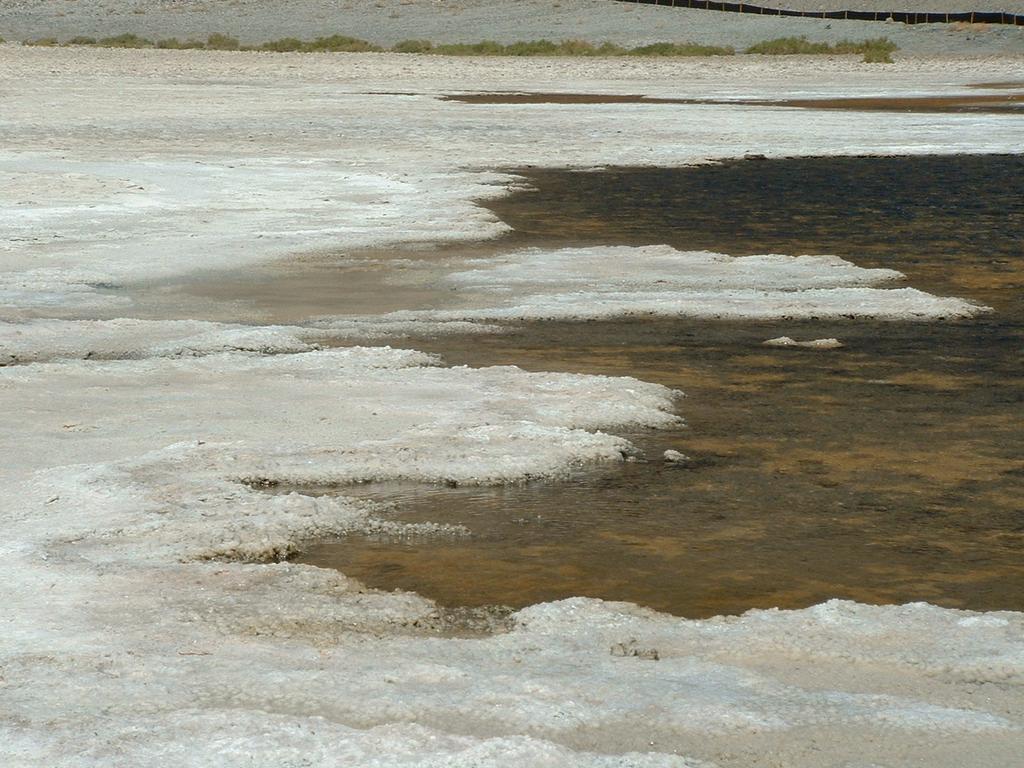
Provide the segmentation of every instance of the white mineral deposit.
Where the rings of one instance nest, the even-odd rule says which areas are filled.
[[[922,290],[901,274],[823,253],[735,256],[654,246],[519,248],[482,255],[438,255],[437,244],[488,242],[509,228],[478,203],[519,185],[513,167],[678,166],[729,157],[1020,152],[1024,117],[1001,114],[848,113],[734,105],[489,105],[439,101],[450,92],[531,91],[759,99],[962,93],[967,83],[1020,80],[1021,58],[902,58],[882,69],[852,57],[688,59],[487,59],[387,54],[329,55],[43,47],[0,44],[0,433],[4,447],[0,469],[0,761],[6,766],[568,766],[607,767],[902,766],[1010,768],[1024,756],[1024,613],[955,611],[923,603],[878,606],[835,600],[801,610],[761,610],[703,621],[661,614],[639,606],[579,597],[527,607],[494,632],[461,632],[427,596],[374,590],[338,572],[286,561],[309,538],[358,532],[463,535],[456,526],[386,520],[365,500],[303,493],[304,487],[388,481],[479,485],[567,479],[588,465],[616,465],[636,452],[625,432],[679,426],[692,406],[668,388],[636,378],[454,366],[402,339],[449,333],[496,333],[509,324],[635,316],[716,319],[844,318],[942,323],[986,315],[984,301]],[[326,253],[405,248],[402,262],[375,265],[382,291],[426,287],[446,297],[435,306],[313,315],[293,324],[271,323],[239,301],[197,298],[180,287],[271,265],[293,271]],[[0,21],[44,34],[39,16],[15,15],[14,3]],[[117,2],[145,17],[176,5]],[[839,342],[774,339],[765,344],[832,348]],[[403,14],[428,3],[394,5]]]

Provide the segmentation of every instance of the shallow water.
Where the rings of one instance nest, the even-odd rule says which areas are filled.
[[[528,369],[629,375],[683,389],[687,430],[631,435],[647,460],[583,472],[571,482],[491,489],[393,486],[332,490],[394,501],[393,517],[467,525],[470,538],[397,540],[356,537],[310,543],[300,561],[338,568],[374,587],[412,589],[448,605],[525,604],[573,595],[629,600],[689,617],[740,612],[752,607],[803,607],[837,595],[871,603],[925,600],[950,607],[1024,610],[1024,389],[1021,376],[1024,201],[1024,159],[1017,157],[952,158],[852,158],[746,161],[684,169],[610,169],[601,172],[533,171],[524,174],[534,190],[488,204],[517,231],[496,247],[661,243],[733,253],[835,253],[863,266],[888,266],[906,272],[913,287],[980,300],[997,311],[974,322],[949,324],[846,322],[723,323],[676,320],[533,324],[499,336],[414,341],[411,346],[439,353],[455,364],[515,364]],[[837,336],[846,346],[834,351],[768,348],[762,340],[783,335],[803,339]],[[690,467],[665,465],[659,455],[670,447],[694,458]]]
[[[378,587],[412,589],[451,605],[524,604],[578,594],[633,601],[690,617],[739,612],[751,607],[799,607],[837,596],[872,602],[925,600],[951,606],[991,609],[1024,607],[1024,510],[1024,462],[1021,458],[1020,393],[1003,361],[988,358],[980,338],[992,331],[987,327],[957,327],[931,337],[935,343],[972,351],[933,359],[905,329],[885,325],[833,326],[787,324],[725,328],[667,322],[534,326],[516,335],[428,345],[453,362],[474,364],[514,362],[528,369],[635,375],[683,389],[689,396],[680,404],[688,429],[632,435],[649,460],[586,472],[568,484],[544,483],[508,488],[361,487],[358,494],[397,502],[394,518],[466,524],[471,539],[392,541],[362,537],[318,543],[303,554],[302,561],[333,566]],[[784,333],[804,338],[821,334],[842,336],[847,347],[833,352],[763,348],[760,341]],[[694,458],[693,467],[665,465],[659,455],[670,447]]]

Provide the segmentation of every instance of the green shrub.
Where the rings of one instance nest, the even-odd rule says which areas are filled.
[[[587,41],[578,39],[562,40],[558,45],[559,55],[570,56],[591,56],[596,55],[597,49],[594,45]]]
[[[778,55],[822,54],[835,52],[828,43],[816,43],[808,41],[805,36],[798,37],[786,37],[769,40],[758,43],[746,49],[747,54]]]
[[[630,56],[670,56],[674,57],[689,56],[710,56],[735,55],[735,50],[731,47],[707,46],[689,43],[673,43],[663,42],[637,47],[627,51]]]
[[[239,41],[235,38],[223,34],[215,33],[208,37],[204,47],[208,50],[230,51],[239,50],[240,46]]]
[[[190,40],[182,41],[176,38],[159,39],[154,46],[159,49],[184,50],[200,49],[205,49],[207,44],[199,40]]]
[[[834,49],[836,53],[859,54],[866,54],[870,52],[878,52],[889,54],[897,50],[898,46],[887,38],[882,37],[880,38],[866,39],[861,41],[853,41],[843,40],[835,44]]]
[[[584,40],[564,40],[557,43],[546,39],[516,42],[505,45],[489,40],[472,43],[446,44],[435,45],[429,40],[412,39],[403,41],[392,47],[392,52],[405,53],[431,53],[443,55],[472,56],[495,56],[499,55],[514,56],[606,56],[621,55],[625,53],[625,49],[611,43],[604,43],[598,46]]]
[[[446,44],[436,46],[433,50],[434,53],[446,55],[503,55],[505,50],[504,46],[494,41],[486,41],[470,44]]]
[[[361,39],[340,35],[334,35],[326,37],[320,37],[304,45],[302,50],[313,52],[378,52],[382,50],[380,47]]]
[[[881,37],[856,42],[844,40],[836,44],[834,48],[837,53],[862,54],[864,63],[892,63],[891,54],[898,49],[898,46],[887,38]]]
[[[630,49],[608,42],[596,45],[585,40],[571,39],[555,42],[545,39],[516,42],[504,45],[492,40],[467,43],[435,45],[426,39],[409,39],[398,43],[390,49],[398,53],[429,53],[459,56],[632,56],[669,57],[734,55],[733,47],[667,42],[655,43]],[[194,40],[183,41],[172,37],[155,42],[131,33],[97,39],[78,35],[70,39],[67,45],[93,45],[122,48],[199,49],[230,51],[237,50],[255,50],[277,52],[377,52],[384,49],[365,40],[343,35],[323,36],[307,42],[291,36],[269,41],[257,46],[244,46],[235,38],[221,34],[211,34],[205,42]],[[809,41],[804,37],[786,37],[761,42],[746,49],[746,53],[771,55],[812,54],[862,54],[865,62],[892,63],[891,53],[898,47],[886,38],[839,42],[834,45]],[[24,44],[39,46],[55,46],[60,44],[56,38],[41,38]]]
[[[601,56],[614,56],[625,55],[628,51],[624,48],[616,44],[609,42],[604,42],[595,49],[594,55]]]
[[[879,38],[856,41],[843,40],[835,44],[809,42],[805,37],[789,37],[764,41],[748,48],[746,53],[770,55],[819,54],[863,54],[865,62],[875,62],[892,63],[891,53],[898,49],[896,44],[886,38]]]
[[[276,40],[267,42],[259,46],[259,50],[279,52],[289,52],[302,51],[306,43],[296,38],[287,37]]]
[[[865,63],[884,63],[889,64],[893,63],[893,59],[888,51],[876,49],[869,49],[864,52],[862,61]]]
[[[560,54],[562,50],[559,45],[549,40],[544,39],[532,41],[521,41],[504,46],[503,54],[513,56],[554,56]]]
[[[588,41],[577,39],[562,40],[558,45],[558,55],[571,56],[615,56],[624,55],[629,52],[624,48],[613,43],[605,42],[596,46]]]
[[[432,41],[417,39],[411,39],[402,41],[393,46],[391,50],[398,53],[428,53],[433,51],[434,47]]]
[[[154,46],[153,42],[132,33],[126,33],[117,36],[102,38],[96,44],[103,47],[118,48],[149,48]]]

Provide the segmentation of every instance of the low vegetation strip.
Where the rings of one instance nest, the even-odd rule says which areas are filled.
[[[862,54],[866,63],[892,63],[891,55],[898,47],[885,37],[860,41],[843,41],[833,44],[809,41],[802,37],[785,37],[761,42],[747,48],[745,52],[751,54],[774,55],[852,54]]]
[[[690,43],[662,42],[627,49],[609,42],[595,44],[582,40],[565,40],[558,42],[543,39],[505,44],[487,40],[475,43],[435,44],[427,40],[412,39],[400,42],[388,50],[398,53],[429,54],[459,56],[634,56],[657,57],[718,56],[734,55],[736,51],[732,46],[713,46]],[[251,46],[242,44],[235,38],[220,34],[212,34],[205,40],[181,40],[174,38],[151,40],[129,33],[101,38],[76,36],[62,43],[55,38],[42,38],[26,44],[41,46],[73,45],[118,48],[192,49],[230,51],[238,50],[276,52],[380,52],[387,50],[365,40],[342,35],[326,36],[307,41],[289,37]],[[898,47],[886,38],[860,41],[844,41],[834,44],[811,42],[801,36],[764,41],[746,49],[745,53],[774,55],[789,54],[862,54],[867,62],[891,62],[890,54]]]
[[[28,42],[29,45],[46,46],[71,45],[122,48],[190,49],[205,50],[235,51],[239,50],[285,52],[299,51],[306,52],[379,52],[385,49],[361,39],[340,35],[320,37],[310,41],[303,41],[293,38],[284,38],[253,46],[241,44],[236,38],[221,34],[211,34],[206,40],[169,38],[155,40],[147,39],[132,33],[102,38],[79,36],[73,37],[62,43],[55,38],[43,38]]]
[[[152,40],[129,33],[106,38],[74,37],[62,43],[55,38],[43,38],[27,43],[42,46],[75,45],[122,48],[229,50],[281,52],[390,52],[466,56],[699,56],[732,55],[737,51],[731,47],[701,45],[692,43],[659,43],[632,48],[626,48],[610,43],[595,44],[582,40],[565,40],[556,42],[544,39],[503,44],[489,40],[473,43],[435,44],[428,40],[411,39],[403,41],[388,49],[358,38],[341,35],[321,37],[308,41],[287,37],[255,45],[244,45],[234,38],[219,34],[210,35],[206,40],[172,38]]]
[[[620,2],[750,14],[839,20],[892,21],[908,24],[931,23],[976,23],[1024,26],[1024,15],[1002,12],[965,11],[961,12],[923,12],[836,10],[801,11],[766,7],[743,3],[723,2],[716,0],[614,0]]]

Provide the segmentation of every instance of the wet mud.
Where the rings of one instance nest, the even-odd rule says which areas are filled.
[[[308,543],[300,561],[339,569],[375,587],[411,589],[451,606],[519,605],[577,595],[632,601],[684,616],[698,617],[762,607],[800,608],[835,596],[882,604],[924,600],[947,607],[1024,610],[1024,382],[1022,378],[1024,258],[1024,158],[991,157],[835,158],[730,162],[684,169],[608,169],[598,172],[522,171],[530,189],[487,204],[516,231],[494,247],[668,243],[682,249],[707,249],[732,253],[835,253],[863,266],[899,268],[915,288],[979,300],[996,311],[975,321],[945,324],[856,321],[745,323],[669,319],[531,324],[498,336],[416,340],[409,345],[441,354],[450,364],[514,364],[529,369],[633,376],[683,390],[686,429],[628,435],[644,453],[640,461],[580,471],[569,483],[537,483],[507,488],[440,488],[392,485],[320,490],[391,501],[393,519],[455,523],[470,529],[469,538],[388,539],[362,536]],[[836,336],[846,345],[836,350],[764,347],[763,340],[785,335],[801,340]],[[668,465],[660,457],[665,449],[679,450],[693,461]]]
[[[454,94],[444,96],[442,100],[473,104],[562,104],[585,105],[630,104],[728,105],[859,111],[942,113],[980,112],[987,113],[1019,113],[1024,110],[1024,91],[995,94],[962,94],[947,96],[909,97],[863,97],[824,99],[742,100],[696,99],[653,97],[639,95],[526,92],[499,92],[494,93]],[[1012,83],[978,84],[978,88],[1009,90],[1015,88]]]
[[[300,324],[320,316],[371,316],[404,310],[462,308],[464,296],[435,284],[445,273],[445,265],[449,257],[462,259],[493,254],[493,245],[480,248],[465,245],[428,247],[421,250],[401,252],[373,250],[357,250],[344,254],[308,254],[299,261],[274,262],[249,268],[243,272],[232,270],[202,276],[175,286],[174,301],[180,304],[182,295],[188,295],[191,316],[216,321],[242,321],[262,323]],[[160,306],[148,297],[148,304]]]
[[[1013,80],[1011,81],[1002,81],[990,82],[972,83],[969,87],[981,89],[1019,89],[1024,90],[1024,80]]]

